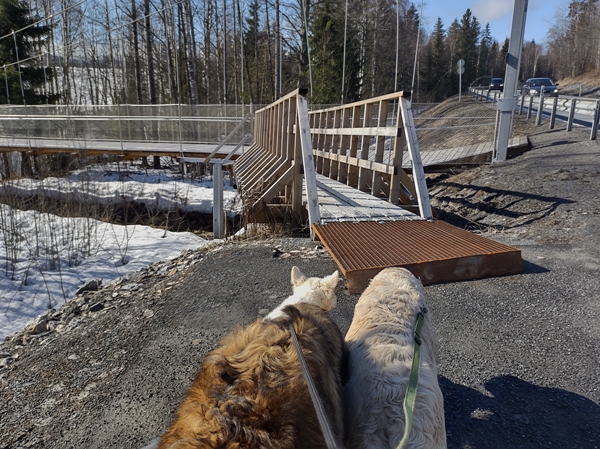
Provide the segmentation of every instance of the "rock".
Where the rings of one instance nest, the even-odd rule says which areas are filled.
[[[89,291],[97,291],[101,285],[102,283],[102,279],[93,279],[87,282],[78,289],[75,294],[78,295],[84,292]]]
[[[129,283],[122,286],[121,287],[122,290],[124,290],[132,292],[138,291],[142,286],[142,284],[138,283]]]
[[[104,308],[104,304],[100,302],[99,302],[88,308],[89,312],[96,312],[101,310]]]
[[[31,324],[25,330],[26,334],[30,335],[34,335],[43,333],[48,331],[47,324],[47,316],[45,315],[40,317],[39,317]]]
[[[150,318],[154,316],[154,312],[153,311],[149,309],[145,309],[143,313],[144,318]]]

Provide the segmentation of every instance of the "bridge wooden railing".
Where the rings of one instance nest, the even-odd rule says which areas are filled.
[[[310,122],[317,172],[362,191],[368,192],[377,197],[387,199],[392,203],[412,208],[418,205],[421,215],[430,218],[430,207],[426,189],[420,155],[418,150],[408,95],[402,91],[391,94],[336,107],[309,112]],[[413,163],[413,179],[402,169],[403,155],[405,146]]]
[[[301,219],[304,211],[302,192],[304,179],[307,190],[309,220],[311,224],[319,222],[319,218],[313,157],[310,145],[310,131],[308,127],[308,111],[305,97],[306,89],[297,89],[268,106],[256,111],[254,122],[254,144],[234,163],[234,170],[238,187],[247,213],[258,212],[272,205],[271,210],[289,210]]]
[[[263,210],[269,206],[272,210],[286,208],[299,216],[303,214],[302,195],[303,179],[306,186],[309,221],[311,225],[319,222],[315,172],[389,201],[418,211],[425,218],[431,218],[432,214],[409,102],[406,94],[400,92],[337,107],[308,112],[305,96],[306,90],[298,89],[266,107],[256,111],[254,127],[254,145],[234,163],[234,169],[239,189],[247,212]],[[412,162],[412,178],[401,168],[405,146]]]

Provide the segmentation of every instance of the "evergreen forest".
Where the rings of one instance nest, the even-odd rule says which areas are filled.
[[[320,104],[337,104],[403,90],[411,91],[418,102],[438,102],[459,92],[459,82],[456,67],[458,59],[466,61],[461,88],[489,83],[490,77],[503,77],[508,38],[499,41],[492,37],[489,24],[481,23],[468,8],[460,18],[428,18],[429,24],[422,23],[419,2],[404,0],[7,0],[0,0],[0,103],[7,104],[153,104],[176,103],[201,104],[243,103],[267,104],[299,86],[309,88],[310,102]],[[600,69],[600,7],[597,0],[570,0],[562,10],[550,12],[553,22],[543,43],[528,40],[523,47],[520,79],[544,75],[557,80]]]

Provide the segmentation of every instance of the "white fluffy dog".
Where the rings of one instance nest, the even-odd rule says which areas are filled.
[[[285,315],[282,310],[287,306],[302,303],[308,303],[319,307],[326,311],[333,309],[337,303],[337,299],[335,295],[335,289],[338,283],[339,277],[338,270],[332,274],[323,278],[308,278],[302,273],[298,267],[294,266],[291,271],[291,280],[293,287],[293,294],[285,300],[276,308],[265,317],[265,319],[275,319]]]
[[[395,449],[403,436],[405,422],[403,403],[409,379],[413,356],[413,333],[418,313],[427,310],[421,282],[408,271],[402,268],[388,268],[379,273],[373,280],[357,302],[353,320],[346,336],[346,341],[350,350],[349,371],[350,378],[345,391],[345,411],[346,447],[353,449]],[[414,449],[446,448],[446,438],[443,397],[438,383],[437,352],[437,340],[430,316],[427,311],[421,332],[421,364],[412,426],[407,447]]]

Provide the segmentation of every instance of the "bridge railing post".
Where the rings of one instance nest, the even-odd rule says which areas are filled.
[[[221,239],[224,237],[224,220],[223,197],[223,176],[222,165],[220,160],[213,159],[211,162],[213,167],[213,230],[214,238]]]

